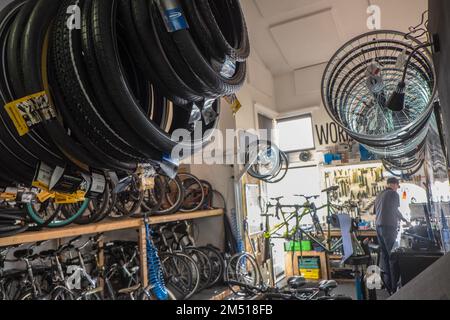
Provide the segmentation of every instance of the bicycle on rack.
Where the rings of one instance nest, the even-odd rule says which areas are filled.
[[[41,267],[33,266],[32,262],[41,258],[39,255],[34,253],[34,249],[43,243],[36,243],[25,249],[16,250],[13,254],[15,259],[4,259],[4,262],[13,263],[17,263],[21,262],[25,263],[25,270],[17,271],[3,275],[3,295],[6,300],[51,300],[51,297],[46,275],[46,270]]]
[[[295,195],[297,197],[303,198],[307,201],[301,205],[282,205],[281,200],[285,197],[279,197],[270,199],[276,203],[267,203],[265,212],[262,216],[266,218],[266,231],[263,236],[268,239],[294,239],[298,233],[304,236],[317,245],[323,250],[329,253],[333,253],[342,247],[343,240],[341,236],[336,242],[332,244],[331,239],[331,230],[334,216],[346,208],[331,203],[331,193],[335,192],[338,187],[334,187],[321,191],[327,194],[327,202],[324,206],[317,207],[312,200],[320,198],[317,196]],[[321,210],[327,209],[327,215],[326,219],[327,227],[327,234],[326,236],[317,213]],[[311,230],[307,230],[301,226],[301,220],[307,216],[311,216],[313,228]],[[269,222],[271,217],[273,217],[282,222],[271,227]],[[269,210],[275,208],[275,214],[269,214]],[[283,229],[284,232],[280,234]]]
[[[106,262],[107,266],[103,268],[102,272],[105,285],[104,299],[112,300],[150,300],[153,296],[151,292],[153,286],[144,287],[140,279],[139,251],[137,242],[117,241],[105,243],[104,249]]]

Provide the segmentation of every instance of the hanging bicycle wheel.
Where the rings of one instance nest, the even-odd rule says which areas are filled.
[[[433,110],[433,103],[436,92],[436,77],[431,53],[423,43],[400,32],[394,31],[375,31],[358,36],[344,45],[331,59],[324,73],[322,81],[322,99],[328,113],[352,138],[366,146],[369,150],[382,158],[397,158],[416,149],[424,140],[428,131],[429,118]]]

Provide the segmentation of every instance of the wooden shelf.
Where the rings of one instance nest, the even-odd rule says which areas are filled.
[[[189,220],[200,219],[211,217],[220,216],[224,214],[224,213],[223,209],[215,209],[211,210],[201,211],[190,213],[181,213],[173,215],[159,216],[151,217],[149,218],[150,222],[152,225],[172,222]]]
[[[332,164],[328,165],[324,164],[323,167],[324,168],[329,169],[347,167],[354,167],[367,166],[371,166],[373,167],[377,165],[382,165],[382,162],[379,160],[372,160],[368,161],[362,161],[356,162],[350,163],[352,162],[347,163],[337,164]]]
[[[41,231],[31,232],[27,232],[10,237],[0,238],[0,247],[12,246],[20,244],[37,242],[47,240],[51,240],[74,237],[82,235],[96,234],[101,233],[121,230],[134,229],[140,229],[143,224],[143,220],[138,218],[127,218],[129,219],[115,220],[107,220],[97,223],[83,226],[73,225],[67,227],[54,229],[46,229]],[[221,209],[202,211],[191,213],[182,213],[171,215],[150,217],[149,221],[152,225],[172,222],[205,218],[223,215],[223,210]]]

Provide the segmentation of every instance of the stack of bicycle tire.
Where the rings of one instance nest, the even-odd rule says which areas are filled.
[[[177,161],[173,157],[173,150],[198,151],[208,143],[220,119],[220,98],[233,96],[243,84],[246,76],[246,60],[249,55],[249,41],[244,17],[238,0],[211,1],[165,0],[12,0],[0,13],[0,59],[0,99],[4,106],[0,110],[0,187],[3,193],[10,187],[27,189],[36,196],[26,202],[0,199],[5,206],[1,216],[2,233],[17,232],[25,228],[27,215],[41,227],[59,227],[74,222],[84,224],[99,221],[114,211],[120,216],[126,216],[140,208],[143,199],[139,184],[144,167],[144,173],[175,174]],[[55,206],[54,194],[67,193],[77,200],[69,204]],[[95,176],[103,176],[100,191],[92,193]],[[180,191],[176,204],[168,203],[169,212],[182,208]],[[181,129],[190,139],[181,140],[173,134]],[[76,198],[79,190],[85,193],[85,198]],[[187,188],[197,189],[190,179]],[[124,186],[122,181],[129,179],[129,184]],[[41,183],[45,175],[47,184]],[[188,156],[182,152],[179,157]]]
[[[214,1],[202,0],[191,1],[103,0],[14,0],[0,12],[0,43],[3,47],[0,86],[1,100],[8,108],[1,108],[0,139],[0,181],[2,185],[17,183],[31,185],[37,168],[42,161],[52,167],[72,167],[89,174],[93,169],[134,172],[140,163],[158,163],[170,156],[174,148],[180,145],[197,150],[209,140],[207,136],[186,143],[170,138],[176,129],[184,129],[194,137],[194,129],[200,127],[203,133],[217,126],[220,113],[220,97],[233,95],[243,85],[246,73],[246,59],[249,54],[248,36],[239,0]]]

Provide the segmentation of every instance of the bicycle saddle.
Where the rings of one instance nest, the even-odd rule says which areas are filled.
[[[284,198],[284,196],[280,196],[280,197],[271,198],[271,200],[276,201],[278,201]]]
[[[54,256],[55,255],[57,251],[55,250],[45,250],[47,251],[43,251],[39,253],[40,256],[45,258]]]
[[[33,250],[31,249],[21,249],[23,250],[18,250],[13,253],[15,254],[13,254],[15,258],[20,260],[21,259],[31,256],[33,254]]]
[[[127,295],[132,293],[138,290],[139,288],[140,290],[141,284],[138,284],[132,287],[122,289],[117,292],[120,294],[127,294]]]
[[[334,280],[325,280],[319,283],[319,288],[320,290],[325,292],[329,292],[332,290],[336,289],[338,286],[337,282]]]
[[[288,279],[288,286],[292,289],[299,289],[305,286],[307,282],[306,281],[304,277],[296,276],[297,277],[292,277]]]
[[[321,196],[315,195],[311,196],[301,195],[293,195],[296,197],[300,197],[305,198],[308,202],[311,199],[317,199]]]
[[[334,192],[338,190],[339,190],[339,186],[334,186],[330,187],[326,189],[322,190],[322,193],[329,193]]]
[[[344,263],[350,266],[362,266],[369,265],[372,258],[368,255],[365,255],[361,256],[352,256]]]

